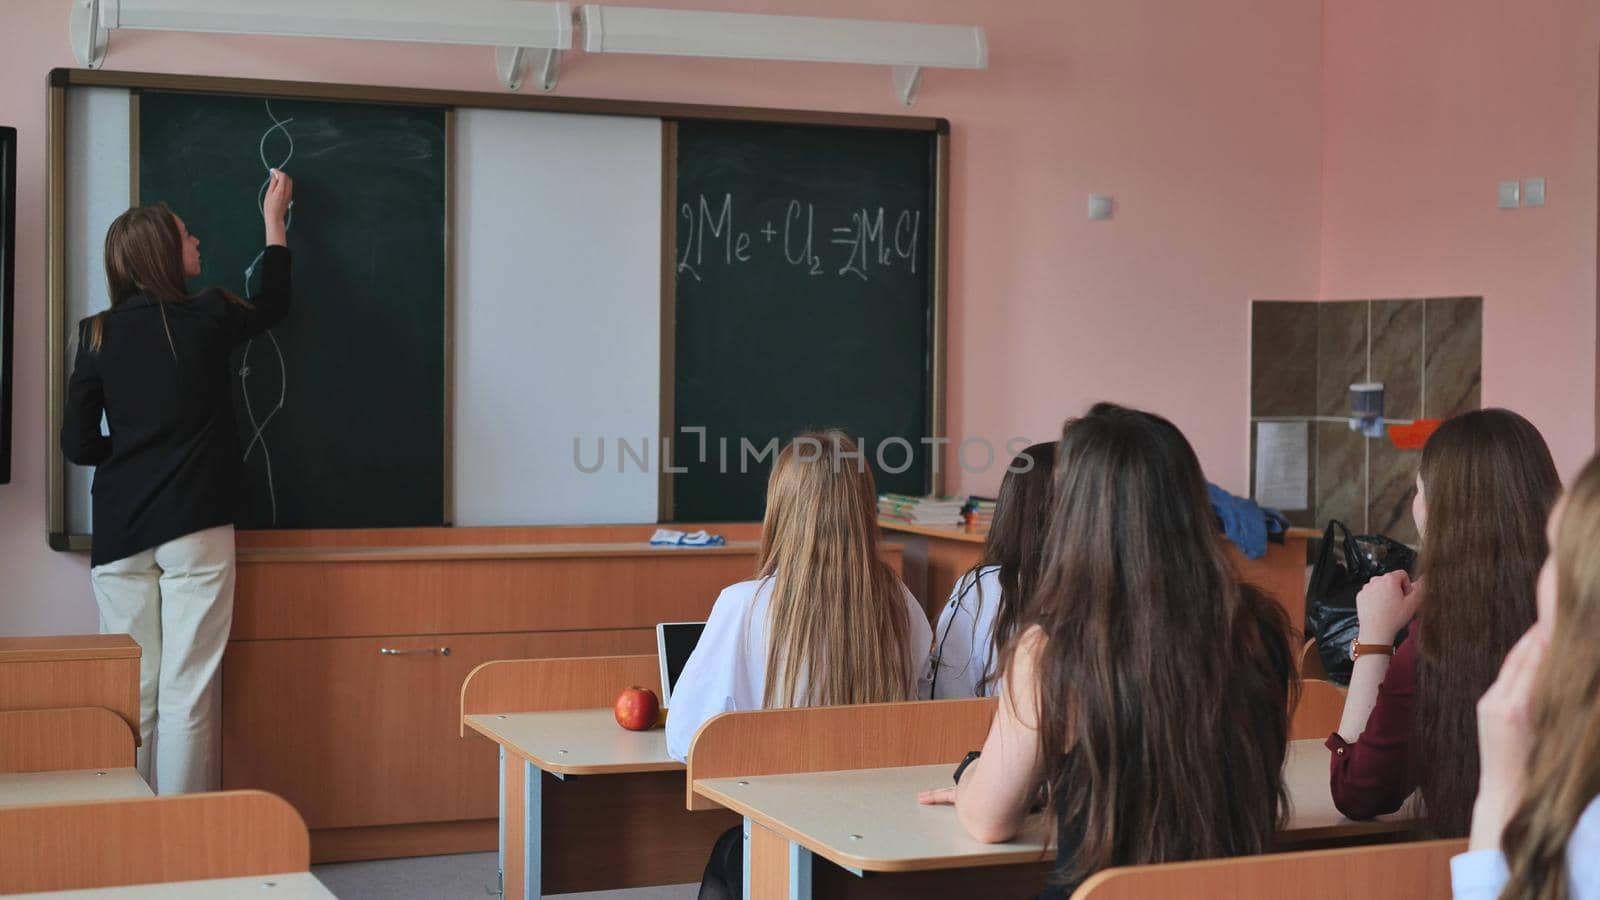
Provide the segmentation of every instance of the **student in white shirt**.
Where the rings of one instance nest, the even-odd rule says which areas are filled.
[[[668,754],[684,761],[695,734],[707,720],[723,712],[771,708],[904,701],[924,696],[931,633],[925,611],[881,558],[874,480],[853,442],[839,431],[799,435],[782,451],[769,478],[757,577],[725,589],[716,601],[703,632],[673,689],[666,731]],[[742,896],[742,830],[735,827],[717,840],[698,895],[703,900],[720,900]]]
[[[1017,632],[1040,572],[1045,533],[1048,528],[1056,444],[1049,442],[1031,445],[1014,458],[1003,478],[996,503],[995,516],[986,538],[983,559],[957,582],[935,628],[932,683],[932,699],[955,699],[994,695],[995,691],[995,657]]]
[[[1456,900],[1592,900],[1600,897],[1600,459],[1591,459],[1551,516],[1547,530],[1550,552],[1537,584],[1538,621],[1508,654],[1497,679],[1477,704],[1481,778],[1472,817],[1469,851],[1452,860],[1452,879]]]

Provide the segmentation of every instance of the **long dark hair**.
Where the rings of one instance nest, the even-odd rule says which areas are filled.
[[[1561,483],[1545,440],[1523,416],[1498,408],[1462,414],[1443,423],[1425,444],[1420,465],[1426,520],[1420,564],[1424,594],[1420,609],[1414,759],[1427,761],[1415,767],[1429,830],[1441,838],[1467,835],[1479,777],[1475,705],[1494,680],[1506,654],[1536,618],[1535,586],[1548,547],[1544,527]]]
[[[994,519],[986,537],[983,557],[959,583],[970,584],[975,594],[974,627],[978,618],[976,612],[988,602],[997,603],[992,635],[974,635],[974,641],[989,640],[994,647],[1006,647],[1019,630],[1042,569],[1046,533],[1049,523],[1056,450],[1055,442],[1041,442],[1027,447],[1012,460],[1003,478],[996,501]],[[998,566],[999,597],[985,598],[979,577],[981,570]],[[990,654],[990,664],[977,683],[979,695],[987,694],[996,673],[997,654]]]
[[[1600,692],[1600,554],[1594,551],[1600,544],[1600,456],[1585,465],[1560,509],[1554,552],[1556,584],[1555,625],[1535,689],[1532,748],[1524,776],[1525,792],[1519,808],[1505,827],[1502,840],[1510,876],[1502,896],[1508,900],[1566,900],[1570,894],[1568,880],[1569,842],[1581,816],[1600,791],[1600,706],[1593,701]]]
[[[1074,858],[1057,876],[1070,885],[1105,867],[1249,854],[1266,850],[1283,820],[1287,803],[1282,770],[1287,745],[1292,666],[1287,615],[1279,606],[1237,576],[1216,526],[1200,464],[1181,432],[1164,417],[1103,404],[1086,417],[1067,421],[1060,440],[1046,566],[1033,603],[1045,640],[1038,664],[1037,718],[1051,803],[1062,823],[1063,841],[1077,840]]]

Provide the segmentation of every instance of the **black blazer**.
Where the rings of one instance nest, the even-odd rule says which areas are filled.
[[[290,252],[283,246],[268,246],[263,255],[261,289],[246,307],[230,301],[217,289],[208,289],[187,302],[159,302],[143,294],[132,297],[103,314],[103,340],[98,353],[88,349],[88,318],[80,322],[76,359],[69,385],[60,442],[63,453],[75,464],[97,467],[92,488],[93,566],[115,561],[194,532],[234,521],[242,465],[232,403],[228,360],[233,347],[267,330],[287,313],[290,294]],[[100,434],[102,412],[109,426],[109,437]]]

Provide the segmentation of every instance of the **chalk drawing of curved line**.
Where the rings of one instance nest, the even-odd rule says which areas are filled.
[[[281,347],[270,329],[266,334],[274,349],[280,370],[280,393],[276,403],[263,419],[257,420],[248,385],[250,371],[249,360],[255,339],[247,342],[243,353],[239,372],[241,388],[253,433],[241,459],[247,462],[259,443],[265,465],[272,522],[277,522],[277,507],[275,485],[270,451],[265,434],[266,427],[285,407],[287,388],[286,365]],[[258,155],[268,174],[258,191],[257,204],[258,212],[264,212],[264,200],[271,178],[271,169],[284,168],[294,156],[294,138],[286,127],[294,118],[280,120],[271,110],[270,101],[264,101],[267,114],[274,124],[263,133],[258,143]],[[275,130],[281,132],[288,142],[287,152],[275,168],[266,158],[266,142]],[[244,271],[245,295],[249,294],[250,282],[264,254],[264,250],[251,261]],[[292,209],[286,217],[285,230],[292,226]]]
[[[268,331],[266,335],[271,342],[278,360],[280,372],[280,395],[274,407],[255,429],[255,434],[243,453],[243,459],[248,460],[255,446],[259,443],[262,447],[263,453],[267,452],[264,433],[266,426],[285,408],[286,390],[286,365],[280,346],[272,332]],[[241,385],[250,373],[248,362],[249,355],[254,343],[253,339],[247,343],[241,362]],[[245,395],[247,413],[254,422],[248,390]]]

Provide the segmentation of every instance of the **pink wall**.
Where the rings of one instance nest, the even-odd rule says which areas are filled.
[[[929,72],[915,113],[947,117],[953,124],[949,414],[953,436],[1052,436],[1063,417],[1098,399],[1113,398],[1166,411],[1191,436],[1214,481],[1243,492],[1247,467],[1248,299],[1315,295],[1319,257],[1321,12],[1318,0],[1225,0],[1201,5],[1158,0],[1035,0],[980,4],[949,0],[653,0],[652,5],[974,23],[988,27],[993,66],[985,72]],[[5,0],[6,51],[0,58],[0,120],[20,128],[15,483],[0,487],[0,634],[93,630],[95,619],[84,557],[54,553],[45,546],[45,380],[44,376],[45,76],[50,67],[70,65],[65,0]],[[108,68],[495,91],[488,50],[127,33],[114,35]],[[897,113],[886,69],[573,55],[564,65],[559,94]],[[1114,222],[1087,223],[1083,208],[1089,191],[1115,193],[1118,209]],[[993,490],[998,478],[957,477],[955,490]]]
[[[1600,129],[1600,7],[1594,0],[1406,0],[1341,0],[1326,4],[1322,298],[1484,295],[1484,403],[1511,407],[1529,416],[1547,437],[1562,473],[1573,474],[1595,449],[1597,398],[1597,139]],[[1545,176],[1550,198],[1545,208],[1499,211],[1494,204],[1497,180]]]

